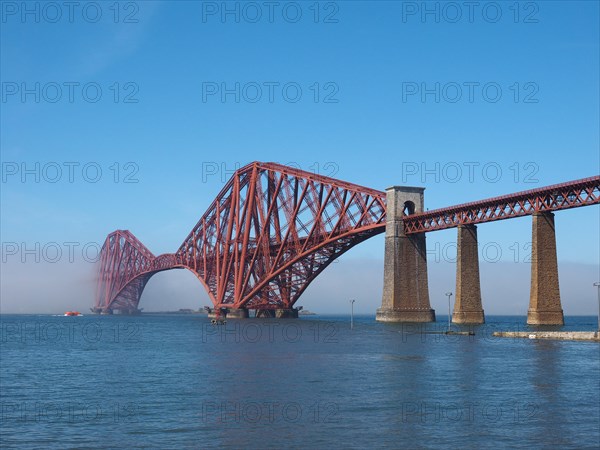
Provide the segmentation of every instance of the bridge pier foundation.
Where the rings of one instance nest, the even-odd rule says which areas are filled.
[[[298,318],[298,310],[293,308],[289,308],[291,309],[276,309],[275,312],[275,317],[278,318]]]
[[[260,309],[256,310],[256,318],[298,318],[298,310],[294,308],[290,308],[288,309]]]
[[[222,313],[221,318],[230,319],[243,319],[249,317],[249,313],[247,309],[243,308],[227,308],[228,310],[224,316]],[[213,307],[208,314],[208,318],[216,318],[216,312]]]
[[[528,325],[564,325],[564,317],[560,297],[554,216],[553,212],[540,212],[532,214],[532,244],[530,301],[527,321]]]
[[[457,250],[456,285],[456,294],[452,322],[460,324],[481,324],[485,323],[484,312],[482,307],[478,252],[477,227],[474,225],[458,225]]]
[[[273,309],[257,309],[255,313],[255,317],[258,318],[275,318],[275,310]]]
[[[424,188],[410,187],[392,187],[387,189],[387,215],[385,245],[384,285],[383,291],[382,306],[377,311],[375,320],[386,322],[435,322],[435,312],[430,305],[428,289],[426,250],[426,241],[424,233],[407,236],[404,231],[403,217],[417,212],[422,212],[424,207]]]

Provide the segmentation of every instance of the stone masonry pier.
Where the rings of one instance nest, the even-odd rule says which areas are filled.
[[[480,324],[485,323],[484,313],[482,305],[480,282],[478,250],[477,229],[476,225],[458,225],[457,252],[456,283],[456,294],[452,322],[462,324]]]
[[[406,236],[404,229],[403,217],[424,210],[424,188],[414,187],[400,187],[396,186],[387,189],[387,216],[385,242],[385,251],[384,282],[382,305],[377,311],[376,320],[386,322],[435,322],[435,313],[430,304],[428,287],[425,232]]]
[[[527,323],[531,325],[564,325],[564,319],[560,296],[555,231],[554,215],[551,211],[541,213],[534,213],[532,217],[532,247],[530,300]]]

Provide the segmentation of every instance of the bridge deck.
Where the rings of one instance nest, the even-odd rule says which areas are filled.
[[[600,176],[596,176],[540,188],[453,206],[420,213],[404,219],[405,232],[409,234],[427,232],[456,227],[460,225],[475,224],[500,220],[529,215],[539,212],[547,212],[591,205],[600,203]]]

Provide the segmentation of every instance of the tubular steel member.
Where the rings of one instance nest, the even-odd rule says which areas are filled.
[[[249,309],[255,309],[259,314],[280,317],[297,317],[297,311],[292,307],[309,284],[335,259],[358,243],[384,231],[385,221],[385,194],[379,191],[273,163],[254,162],[236,171],[188,236],[175,254],[156,257],[128,231],[116,231],[108,236],[101,253],[95,309],[99,311],[137,307],[142,292],[149,278],[157,272],[174,268],[185,268],[193,272],[205,287],[215,308],[229,308],[229,318],[246,317]]]
[[[290,310],[312,280],[336,258],[357,244],[374,235],[382,232],[385,218],[385,196],[382,192],[277,164],[256,162],[239,169],[219,194],[176,253],[184,265],[194,271],[203,282],[215,306],[264,310]]]
[[[362,241],[386,230],[386,193],[350,183],[273,163],[253,162],[235,172],[175,254],[155,256],[129,231],[118,230],[108,235],[101,250],[94,313],[137,312],[141,294],[150,277],[163,270],[182,268],[192,271],[205,287],[214,307],[244,311],[232,315],[246,316],[248,309],[255,309],[259,314],[293,316],[293,305],[311,282],[335,259]],[[425,250],[425,232],[447,228],[533,214],[538,211],[552,211],[600,203],[600,176],[589,178],[505,196],[427,212],[414,211],[403,218],[401,234],[411,238],[417,256]],[[411,271],[419,274],[419,308],[428,305],[422,286],[426,286],[426,265],[416,257]]]
[[[127,230],[117,230],[107,236],[100,254],[95,304],[92,311],[102,313],[111,313],[116,310],[127,312],[137,310],[140,296],[149,278],[147,274],[150,270],[155,257],[136,237]]]
[[[140,313],[138,307],[140,298],[144,288],[151,277],[157,272],[183,267],[178,261],[175,254],[166,254],[156,257],[131,233],[127,230],[118,230],[108,235],[101,250],[97,276],[96,300],[92,311],[96,313],[107,314],[117,313],[130,314]]]

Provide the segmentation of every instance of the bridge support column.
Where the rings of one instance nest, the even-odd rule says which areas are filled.
[[[564,320],[560,297],[554,216],[551,212],[533,213],[532,220],[532,249],[531,280],[530,301],[527,321],[528,325],[564,325]]]
[[[458,227],[457,250],[456,285],[456,293],[454,309],[452,317],[452,322],[462,324],[481,324],[485,323],[484,312],[482,306],[480,283],[478,252],[477,229],[476,225],[461,225]]]
[[[426,252],[426,241],[424,233],[407,236],[404,231],[403,217],[417,212],[422,212],[424,207],[424,188],[410,187],[392,187],[387,189],[387,215],[385,246],[384,282],[382,305],[377,311],[376,320],[386,322],[435,322],[435,312],[431,308],[429,299],[428,286]]]

